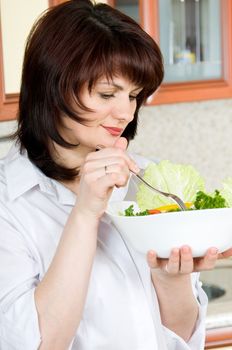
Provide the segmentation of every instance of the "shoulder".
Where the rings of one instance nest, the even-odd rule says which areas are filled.
[[[8,201],[13,201],[17,198],[21,197],[33,188],[40,184],[40,180],[41,176],[38,170],[32,163],[29,159],[25,150],[21,150],[20,146],[16,143],[12,145],[12,146],[5,158],[1,160],[0,167],[0,191],[5,193]]]
[[[16,177],[19,171],[17,167],[13,167],[14,163],[15,163],[15,159],[20,158],[20,153],[19,148],[14,142],[13,144],[8,152],[4,157],[0,159],[0,192],[2,193],[7,190],[9,178],[11,174],[14,177]],[[12,173],[7,170],[10,169],[10,171],[12,167]]]
[[[8,207],[8,199],[9,199],[7,187],[7,179],[5,171],[5,159],[1,159],[0,162],[0,225],[1,229],[5,229],[5,225],[6,221],[10,223],[9,217],[8,214],[9,214]],[[3,230],[0,231],[2,231],[1,234],[3,233]]]
[[[7,187],[7,183],[5,171],[5,158],[1,158],[3,159],[0,159],[0,199],[4,200],[4,195],[6,191]]]

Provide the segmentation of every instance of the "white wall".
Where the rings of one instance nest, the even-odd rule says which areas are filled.
[[[154,107],[145,107],[141,114],[137,138],[130,144],[130,149],[134,151],[159,160],[164,159],[168,159],[174,162],[189,164],[193,164],[205,178],[208,189],[213,190],[220,186],[221,182],[225,177],[232,176],[232,99],[221,100],[187,103],[165,105]]]

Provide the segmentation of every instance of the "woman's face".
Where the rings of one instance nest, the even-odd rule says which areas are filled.
[[[89,112],[77,109],[79,116],[85,119],[84,125],[67,117],[64,117],[63,122],[63,127],[61,131],[62,136],[68,141],[74,144],[80,144],[83,148],[96,149],[97,144],[107,147],[113,146],[116,140],[120,137],[127,126],[133,119],[136,108],[136,98],[141,89],[140,87],[134,85],[127,80],[121,77],[116,77],[111,81],[109,81],[105,78],[100,79],[93,87],[90,93],[86,85],[80,94],[80,98],[84,105],[94,111]]]

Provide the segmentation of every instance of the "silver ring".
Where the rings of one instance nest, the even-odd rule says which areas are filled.
[[[99,145],[96,146],[96,151],[98,151],[104,148],[104,146],[99,144]]]

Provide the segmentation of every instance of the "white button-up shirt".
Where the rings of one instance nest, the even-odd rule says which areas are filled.
[[[26,153],[20,155],[17,147],[13,146],[6,158],[0,161],[0,350],[34,350],[38,349],[41,339],[37,312],[34,299],[34,290],[43,278],[53,258],[65,224],[76,200],[75,195],[60,183],[47,177],[28,160]],[[207,300],[198,280],[198,274],[192,274],[192,282],[193,290],[199,302],[199,316],[194,333],[188,343],[162,325],[157,297],[151,281],[149,268],[143,255],[135,252],[122,238],[119,232],[103,216],[99,229],[97,249],[90,280],[88,292],[82,319],[69,349],[76,350],[185,350],[189,349],[198,350],[204,349],[205,319]],[[127,195],[128,187],[114,190],[111,200],[122,200]],[[144,160],[136,157],[137,164],[142,168]]]

